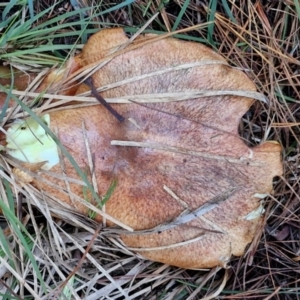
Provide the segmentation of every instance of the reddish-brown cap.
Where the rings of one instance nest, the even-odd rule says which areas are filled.
[[[99,194],[104,195],[113,181],[118,183],[105,208],[106,213],[136,230],[133,234],[124,232],[121,236],[125,244],[150,259],[185,268],[207,268],[219,265],[225,266],[231,255],[242,255],[246,246],[251,241],[262,221],[259,213],[261,195],[271,193],[273,176],[282,174],[282,165],[280,155],[281,148],[277,143],[267,142],[258,147],[250,148],[243,142],[238,133],[238,123],[253,102],[251,94],[257,90],[250,79],[242,72],[227,65],[225,60],[209,48],[197,43],[181,41],[173,38],[159,39],[152,35],[143,36],[123,50],[117,48],[129,41],[121,29],[103,30],[92,36],[84,47],[80,58],[84,66],[98,62],[109,54],[111,59],[92,76],[96,87],[106,87],[101,96],[108,98],[124,97],[131,103],[113,104],[114,109],[126,119],[122,124],[101,105],[51,113],[51,127],[58,131],[58,137],[86,174],[90,175],[88,156],[92,157]],[[87,214],[87,208],[56,188],[38,183],[41,188],[80,212]],[[65,181],[51,178],[52,182],[84,198],[84,188],[71,182],[67,188]],[[77,173],[65,158],[65,173],[72,178],[78,178]],[[139,100],[156,100],[163,95],[166,99],[179,101],[148,103]],[[87,86],[81,85],[76,93],[90,90]],[[202,97],[205,90],[216,94]],[[60,165],[50,171],[61,172]],[[113,51],[120,51],[114,57]],[[181,101],[179,97],[187,99]]]

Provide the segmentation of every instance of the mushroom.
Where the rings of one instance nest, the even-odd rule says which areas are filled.
[[[121,28],[102,30],[90,38],[77,59],[82,67],[94,65],[108,58],[107,62],[92,75],[94,86],[102,89],[101,94],[104,98],[123,98],[124,103],[112,104],[113,109],[126,119],[120,123],[104,106],[98,105],[49,112],[50,127],[90,180],[95,174],[99,194],[104,195],[115,181],[116,185],[105,207],[105,213],[135,230],[131,232],[116,228],[125,245],[148,259],[184,268],[208,268],[226,265],[232,255],[239,256],[243,254],[246,246],[251,242],[257,230],[262,224],[261,195],[271,194],[273,177],[282,174],[281,147],[277,142],[269,141],[252,148],[248,147],[238,134],[238,125],[241,118],[252,104],[256,89],[252,81],[242,72],[229,66],[222,57],[204,45],[171,38],[160,39],[155,35],[144,35],[124,49],[120,46],[128,43],[128,39]],[[70,182],[67,193],[65,180],[42,173],[32,183],[42,191],[78,212],[87,215],[88,208],[84,201],[77,201],[77,197],[93,199],[78,182]],[[80,178],[70,161],[63,156],[63,164],[55,164],[50,171],[76,179]],[[83,83],[79,85],[76,94],[90,91],[90,87]],[[90,168],[88,156],[92,157],[94,167]],[[100,222],[104,220],[99,213],[95,219]],[[112,221],[107,220],[107,226],[116,226]],[[52,184],[47,184],[42,178],[49,180]]]

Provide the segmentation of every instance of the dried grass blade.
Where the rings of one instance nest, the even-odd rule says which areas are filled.
[[[141,262],[136,265],[128,272],[122,277],[114,281],[120,286],[121,286],[127,283],[133,279],[136,275],[141,273],[145,268],[151,264],[150,262],[147,263]],[[87,300],[96,300],[102,297],[108,296],[112,292],[115,290],[115,285],[111,283],[103,288],[85,298]],[[125,289],[127,293],[130,292],[130,288]],[[114,297],[121,297],[121,295],[117,295]],[[132,299],[131,296],[130,299]],[[117,298],[112,298],[115,299]]]
[[[176,153],[180,153],[186,155],[201,157],[208,159],[211,159],[235,164],[239,164],[256,167],[261,167],[265,164],[264,163],[259,161],[254,162],[249,159],[238,159],[226,156],[220,155],[215,155],[203,152],[191,150],[184,148],[170,146],[162,144],[154,143],[142,142],[128,141],[112,140],[110,145],[119,146],[130,147],[134,147],[149,148],[158,150],[171,152]]]
[[[173,220],[165,224],[162,224],[151,229],[141,230],[136,231],[125,234],[136,235],[149,234],[169,230],[192,221],[196,218],[202,216],[215,208],[234,194],[237,190],[237,188],[230,188],[211,199],[201,206],[195,210],[185,214],[182,214]],[[223,231],[212,231],[206,230],[209,232],[219,233],[223,234]],[[123,231],[117,230],[115,231],[119,233]]]
[[[130,298],[128,294],[121,286],[109,273],[103,266],[99,263],[98,262],[90,253],[86,253],[86,258],[98,269],[102,276],[104,276],[111,282],[115,289],[119,290],[122,295],[126,300],[130,300]],[[85,249],[75,240],[74,239],[74,244],[83,254],[85,253]],[[89,296],[88,296],[84,298],[89,300]],[[68,236],[69,235],[65,232],[66,235]]]

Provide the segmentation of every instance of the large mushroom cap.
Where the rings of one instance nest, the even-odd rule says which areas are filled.
[[[98,105],[83,108],[60,111],[51,113],[51,128],[57,130],[59,139],[86,174],[90,173],[88,154],[92,156],[97,187],[101,195],[105,194],[113,181],[118,182],[105,208],[105,212],[114,218],[135,229],[135,233],[123,232],[121,236],[125,244],[150,259],[185,268],[207,268],[226,264],[231,255],[242,255],[247,244],[252,240],[256,230],[261,223],[259,195],[271,193],[273,177],[282,173],[282,164],[280,158],[280,146],[272,141],[255,148],[249,148],[238,135],[238,122],[253,102],[252,98],[233,95],[229,92],[212,96],[202,97],[202,91],[256,91],[255,86],[244,73],[228,66],[222,57],[199,43],[186,42],[171,38],[163,39],[145,35],[109,61],[92,76],[95,87],[106,87],[101,94],[104,98],[126,97],[131,103],[113,104],[114,109],[126,119],[122,124],[102,106]],[[102,31],[92,36],[84,47],[80,57],[82,66],[93,64],[111,54],[128,40],[121,28]],[[37,181],[40,188],[86,215],[87,208],[68,193]],[[66,190],[86,199],[82,186],[70,182]],[[79,178],[68,159],[64,159],[64,173],[73,178]],[[175,99],[181,97],[188,100],[165,102],[157,99],[166,92],[165,98]],[[66,189],[66,181],[47,177],[54,183]],[[89,87],[83,84],[78,89],[77,94],[88,91]],[[156,103],[139,103],[138,95],[142,99],[155,100]],[[50,171],[61,173],[61,166],[57,165]]]

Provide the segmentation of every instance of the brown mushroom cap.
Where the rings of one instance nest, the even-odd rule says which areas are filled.
[[[87,149],[83,132],[83,123],[94,164],[99,193],[105,194],[113,180],[117,180],[117,185],[105,208],[106,213],[136,230],[135,234],[123,233],[121,237],[127,246],[135,249],[146,258],[185,268],[207,268],[226,264],[231,255],[242,255],[247,244],[251,241],[262,221],[260,217],[249,220],[245,217],[260,206],[257,194],[271,193],[273,177],[282,173],[282,164],[280,158],[281,146],[269,141],[256,148],[249,148],[238,135],[238,122],[253,102],[251,98],[228,95],[219,95],[165,103],[143,103],[113,104],[114,109],[127,120],[121,124],[104,108],[100,105],[51,113],[51,128],[57,130],[59,139],[75,159],[80,167],[88,173]],[[96,87],[102,87],[110,84],[164,69],[174,67],[174,70],[162,74],[139,79],[118,85],[101,93],[104,98],[165,93],[188,93],[192,91],[210,90],[255,91],[255,86],[245,74],[228,66],[222,57],[201,44],[169,38],[142,44],[154,35],[145,35],[132,44],[141,46],[116,56],[92,76]],[[80,57],[83,65],[95,63],[129,40],[121,29],[103,30],[92,36],[84,47]],[[87,208],[56,188],[37,182],[38,187],[67,203],[81,213],[87,214]],[[65,158],[65,173],[72,178],[78,178],[77,173]],[[70,182],[70,191],[83,198],[83,187]],[[202,61],[207,64],[178,70],[175,66]],[[140,143],[135,146],[111,145],[115,140]],[[197,216],[197,209],[207,205],[212,208],[207,213]],[[188,221],[181,218],[178,225],[170,226],[182,213],[192,218]],[[65,188],[65,181],[47,177],[54,183]],[[83,83],[78,89],[77,94],[90,90]],[[163,224],[169,226],[155,231],[143,232]],[[50,171],[61,173],[61,166],[56,166]]]

